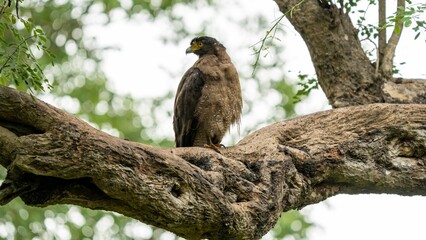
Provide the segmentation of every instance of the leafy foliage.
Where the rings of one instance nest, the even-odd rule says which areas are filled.
[[[92,210],[69,205],[59,205],[50,207],[46,209],[31,207],[26,206],[21,200],[16,200],[6,206],[0,209],[0,238],[5,239],[13,239],[14,236],[18,239],[32,239],[36,238],[41,239],[133,239],[137,238],[150,239],[158,239],[165,231],[160,229],[155,232],[148,226],[124,216],[114,213]],[[138,227],[142,232],[131,231],[133,227]]]
[[[300,212],[292,210],[282,214],[276,225],[273,230],[273,234],[276,239],[281,239],[289,235],[298,240],[307,238],[307,231],[313,224],[306,220],[304,216],[300,214]]]
[[[367,11],[368,11],[371,5],[376,5],[377,1],[373,0],[369,0],[366,9],[356,9],[359,1],[350,1],[344,4],[347,13],[348,12],[362,14],[357,18],[356,23],[362,40],[367,40],[374,44],[377,48],[375,41],[378,37],[378,32],[384,30],[388,28],[394,28],[397,33],[402,31],[396,23],[401,22],[403,23],[403,27],[407,28],[411,27],[412,31],[416,33],[414,39],[417,39],[420,35],[426,31],[426,18],[425,20],[424,15],[426,8],[426,3],[413,4],[411,0],[406,1],[409,5],[404,8],[399,6],[397,10],[395,10],[393,14],[387,17],[387,21],[385,25],[381,26],[374,24],[368,22],[366,18]]]
[[[400,8],[401,12],[400,14],[396,13],[388,18],[389,22],[389,26],[395,26],[397,32],[401,31],[395,23],[400,21],[404,24],[403,25],[405,28],[412,27],[412,30],[417,33],[416,34],[414,38],[417,39],[420,35],[421,33],[426,31],[426,19],[422,18],[423,17],[426,10],[426,3],[421,3],[423,4],[417,4],[409,6],[405,8]],[[406,1],[411,4],[412,2],[410,1]]]
[[[317,80],[315,77],[311,77],[306,74],[303,74],[299,72],[298,77],[299,80],[298,85],[302,87],[300,88],[294,96],[293,99],[295,103],[300,102],[302,99],[302,97],[305,97],[309,95],[312,90],[320,88]]]
[[[36,51],[40,54],[45,54],[51,58],[55,57],[47,48],[47,39],[45,34],[41,28],[34,25],[31,17],[27,20],[19,17],[16,14],[5,12],[0,20],[0,52],[2,57],[0,57],[0,84],[5,85],[15,85],[18,89],[27,90],[44,91],[46,87],[51,89],[51,86],[46,78],[34,52]]]

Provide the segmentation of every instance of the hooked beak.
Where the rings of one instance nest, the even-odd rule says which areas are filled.
[[[192,47],[191,46],[187,48],[185,52],[186,54],[190,53],[193,53]]]

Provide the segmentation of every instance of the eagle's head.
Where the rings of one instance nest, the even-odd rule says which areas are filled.
[[[191,40],[190,47],[186,48],[186,53],[193,53],[201,57],[202,55],[209,54],[214,54],[217,46],[223,47],[223,45],[214,38],[206,36],[200,36],[202,37],[197,37]]]

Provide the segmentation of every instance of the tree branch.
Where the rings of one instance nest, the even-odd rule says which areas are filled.
[[[290,9],[296,6],[297,10],[290,16],[286,17],[299,33],[306,43],[317,74],[319,83],[333,107],[339,107],[377,102],[383,102],[381,95],[381,80],[375,78],[375,68],[362,49],[358,36],[358,31],[353,25],[349,17],[349,15],[329,1],[329,5],[321,4],[316,0],[305,0],[300,5],[300,0],[275,0],[282,12],[286,12]]]
[[[372,64],[361,46],[357,31],[350,20],[349,15],[329,1],[307,0],[275,0],[283,14],[294,8],[292,15],[285,16],[300,34],[307,45],[321,87],[333,107],[340,107],[376,103],[407,103],[414,94],[410,91],[399,91],[398,95],[388,94],[389,85],[396,86],[401,79],[393,79],[391,75],[377,74],[375,64]],[[398,33],[394,31],[393,35],[387,45],[381,65],[380,73],[386,71],[391,74],[393,56],[397,43]],[[406,85],[417,86],[418,97],[415,102],[426,104],[426,99],[424,95],[426,91],[425,79],[419,79],[420,83],[414,83],[402,80]],[[325,2],[330,4],[319,4]],[[385,30],[381,31],[383,35]]]
[[[219,154],[209,149],[195,148],[160,149],[114,137],[93,128],[84,122],[39,100],[34,100],[28,95],[6,87],[0,87],[0,163],[8,169],[8,177],[0,188],[0,200],[4,203],[19,195],[27,205],[42,206],[61,203],[75,204],[95,209],[112,210],[171,231],[190,239],[256,239],[265,234],[275,223],[281,212],[315,203],[340,193],[366,193],[375,192],[426,195],[426,105],[399,105],[377,104],[326,111],[274,124],[252,133],[235,146],[225,149]]]
[[[396,48],[398,44],[403,28],[404,24],[403,26],[402,16],[405,10],[405,0],[398,0],[397,3],[397,13],[395,25],[394,29],[390,38],[386,46],[385,51],[383,56],[383,60],[381,66],[382,73],[386,77],[390,78],[392,75],[393,65],[393,61],[395,53]]]
[[[378,51],[376,63],[379,67],[382,62],[384,55],[386,47],[387,38],[386,29],[386,0],[379,0],[378,15],[379,19],[378,26],[379,31],[378,40]],[[375,73],[378,74],[378,72]]]
[[[426,104],[426,81],[423,79],[407,79],[397,78],[392,81],[388,81],[384,83],[382,88],[384,96],[385,102],[390,103],[411,103]]]

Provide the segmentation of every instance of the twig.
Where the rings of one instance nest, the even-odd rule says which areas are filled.
[[[261,45],[259,49],[256,53],[257,55],[256,60],[254,64],[252,75],[254,75],[254,74],[260,58],[260,53],[264,47],[266,43],[266,41],[270,36],[271,32],[274,32],[271,38],[274,38],[276,33],[276,28],[280,22],[286,15],[290,13],[290,17],[292,17],[292,12],[293,14],[294,9],[304,2],[306,0],[301,0],[301,1],[292,7],[286,12],[283,15],[276,19],[274,25],[267,31],[265,36],[259,41],[251,46],[252,47],[253,47],[259,43],[260,41]]]
[[[21,0],[15,0],[16,2],[15,7],[16,15],[18,19],[20,18],[19,15],[19,1]]]
[[[267,39],[268,39],[270,34],[277,26],[280,22],[285,16],[285,14],[282,15],[282,16],[275,20],[276,21],[274,25],[267,31],[265,36],[258,42],[251,47],[253,47],[259,43],[260,42],[261,42],[261,45],[259,49],[256,53],[257,54],[256,61],[255,61],[253,70],[252,75],[254,75],[254,73],[258,64],[260,57],[260,53],[264,47]]]
[[[3,4],[0,9],[0,19],[2,18],[4,14],[6,9],[9,7],[10,7],[11,3],[11,0],[7,0],[9,1],[4,1]]]
[[[28,36],[30,37],[25,38],[23,41],[18,44],[14,51],[10,54],[6,60],[0,68],[0,74],[3,70],[7,65],[7,64],[15,53],[16,53],[22,44],[26,43],[27,40],[33,38],[33,36]]]

